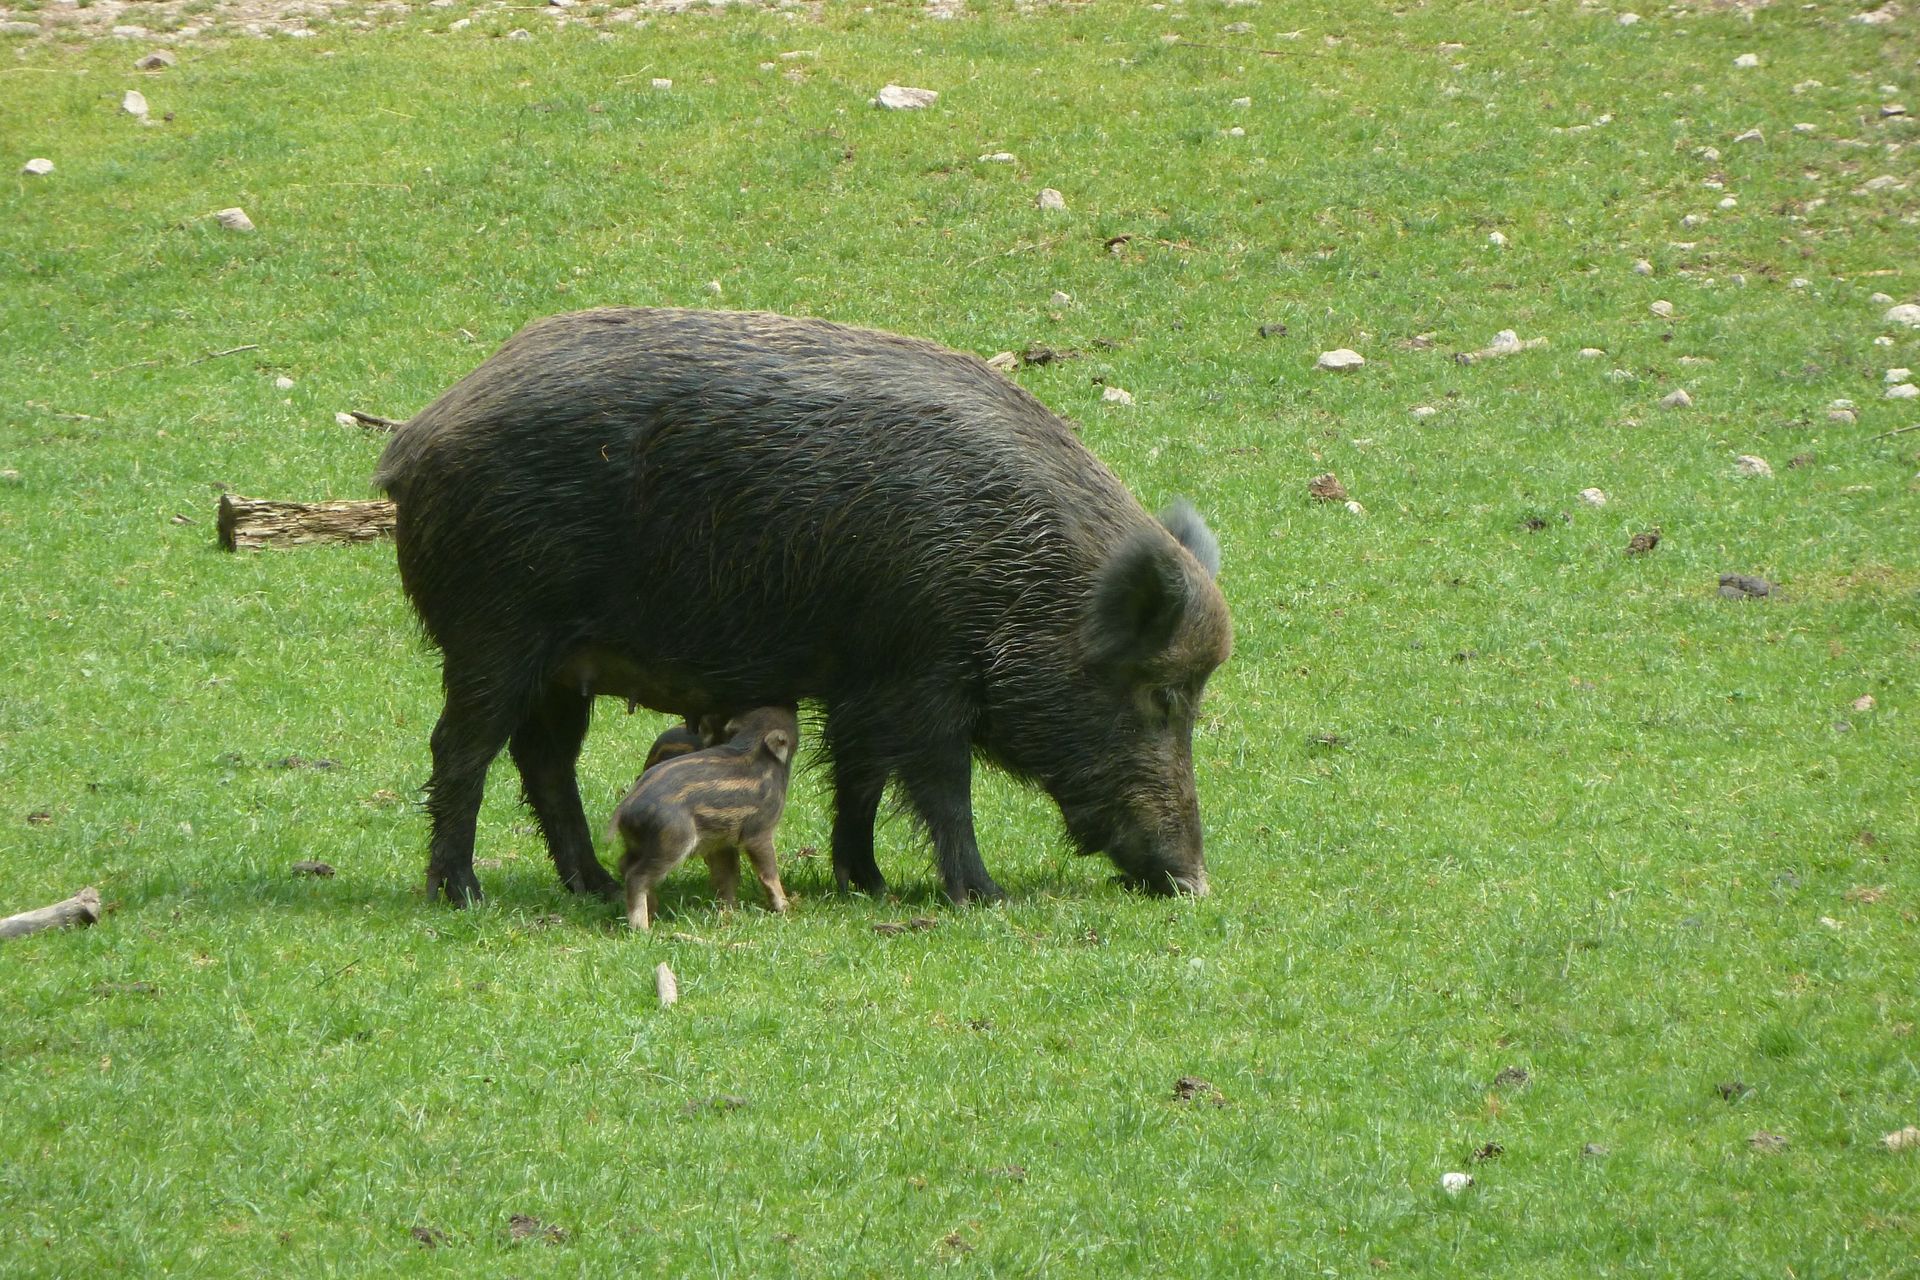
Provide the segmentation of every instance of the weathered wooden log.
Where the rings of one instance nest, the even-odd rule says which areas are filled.
[[[64,901],[45,907],[13,915],[0,920],[0,940],[9,940],[45,930],[76,925],[88,926],[98,922],[101,914],[101,902],[98,890],[90,885]]]
[[[261,500],[223,493],[219,502],[217,528],[221,548],[229,551],[274,546],[364,542],[394,535],[395,504],[385,500],[350,500],[310,503]]]

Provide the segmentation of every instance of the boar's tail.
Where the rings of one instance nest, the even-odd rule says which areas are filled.
[[[373,486],[398,501],[403,499],[406,482],[423,451],[423,447],[430,432],[416,422],[403,425],[396,430],[382,453],[372,479]]]

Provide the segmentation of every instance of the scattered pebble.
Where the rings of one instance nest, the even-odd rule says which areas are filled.
[[[1904,104],[1896,103],[1890,103],[1882,106],[1879,110],[1880,117],[1885,118],[1903,117],[1907,115],[1907,109]]]
[[[1431,418],[1437,414],[1438,410],[1432,406],[1426,405],[1419,405],[1410,410],[1411,415],[1418,420],[1425,420]]]
[[[1887,388],[1885,398],[1900,400],[1913,399],[1920,396],[1920,386],[1910,383],[1905,383]]]
[[[242,208],[233,207],[217,211],[214,216],[219,225],[229,230],[241,232],[251,232],[255,230],[255,226]]]
[[[1114,386],[1103,387],[1102,397],[1103,401],[1120,405],[1130,405],[1134,403],[1133,397],[1124,389]]]
[[[1580,1153],[1583,1158],[1594,1159],[1603,1158],[1610,1154],[1610,1148],[1603,1144],[1595,1143],[1588,1143],[1583,1145]]]
[[[1244,96],[1233,99],[1230,104],[1233,108],[1250,108],[1252,105],[1252,98]]]
[[[1489,243],[1498,248],[1506,247],[1508,240],[1504,234],[1496,230],[1488,235],[1488,239]]]
[[[1012,164],[1016,162],[1016,158],[1013,153],[1003,151],[984,154],[978,157],[980,163]]]
[[[1632,265],[1633,273],[1640,276],[1650,276],[1655,272],[1652,264],[1647,259],[1637,259]]]
[[[1607,504],[1608,496],[1604,491],[1596,487],[1589,487],[1579,491],[1579,498],[1588,505],[1595,507],[1601,507]]]
[[[1792,125],[1793,133],[1806,135],[1813,134],[1818,130],[1815,124],[1807,122],[1798,122]]]
[[[1898,15],[1898,6],[1891,4],[1854,14],[1849,18],[1849,22],[1865,25],[1883,25],[1891,23]]]
[[[1063,194],[1056,189],[1048,187],[1040,190],[1035,199],[1036,208],[1049,211],[1065,211],[1067,207]]]
[[[44,176],[54,171],[55,166],[51,160],[43,157],[36,157],[28,160],[22,167],[20,172],[25,175],[32,176]]]
[[[531,33],[527,30],[523,28],[520,28],[509,31],[505,38],[509,40],[526,41],[533,39]]]
[[[1893,306],[1885,313],[1884,320],[1889,323],[1905,324],[1912,327],[1920,327],[1920,305],[1908,303]]]
[[[1650,312],[1657,317],[1664,318],[1671,318],[1674,314],[1674,307],[1671,301],[1664,300],[1657,300],[1649,305]]]
[[[1314,477],[1308,482],[1309,496],[1316,501],[1327,502],[1344,502],[1348,500],[1348,492],[1335,473],[1329,472]]]
[[[716,279],[708,281],[703,287],[704,292],[716,298],[722,296],[724,292],[724,288],[721,282]]]
[[[1876,192],[1903,187],[1899,179],[1891,175],[1881,175],[1865,182],[1860,189],[1866,192]]]
[[[127,90],[122,97],[121,110],[139,119],[146,119],[149,113],[149,106],[143,94],[136,90]]]
[[[1764,142],[1764,135],[1762,129],[1754,128],[1735,136],[1733,140],[1736,143]]]
[[[1744,69],[1758,67],[1760,63],[1757,55],[1750,53],[1744,53],[1735,57],[1733,65],[1737,68]]]
[[[1367,514],[1366,508],[1361,503],[1356,500],[1348,500],[1344,505],[1346,510],[1350,513],[1356,516],[1363,516]]]
[[[1774,473],[1766,459],[1756,455],[1738,455],[1735,460],[1735,468],[1738,475],[1751,478],[1772,478]]]
[[[887,84],[870,103],[887,110],[906,110],[923,109],[933,105],[939,97],[938,91]]]
[[[1442,1175],[1441,1185],[1444,1192],[1451,1196],[1459,1196],[1474,1185],[1474,1180],[1472,1176],[1463,1172],[1448,1172]]]
[[[295,385],[295,380],[290,377],[284,375],[276,377],[274,384],[277,390],[291,390]]]
[[[1882,292],[1875,292],[1869,296],[1868,300],[1871,304],[1883,306],[1889,305],[1893,303],[1893,298],[1889,295]]]
[[[1069,306],[1073,302],[1071,295],[1063,291],[1055,290],[1050,298],[1050,305],[1061,307]]]
[[[335,424],[345,427],[356,427],[359,425],[357,420],[348,413],[344,412],[337,412],[334,416]]]
[[[1870,695],[1863,695],[1850,702],[1851,709],[1856,712],[1864,712],[1872,710],[1876,704],[1875,699]]]
[[[1676,409],[1690,407],[1693,402],[1687,391],[1682,388],[1674,391],[1659,401],[1660,407],[1667,409]]]
[[[177,58],[172,52],[165,50],[155,50],[136,61],[134,65],[137,70],[150,71],[161,70],[177,66]]]
[[[1724,197],[1717,203],[1717,207],[1724,211],[1730,211],[1738,206],[1738,201],[1736,197],[1730,195]]]
[[[1907,1126],[1897,1131],[1883,1136],[1881,1143],[1889,1152],[1899,1153],[1920,1148],[1920,1129],[1913,1126]]]
[[[1777,588],[1765,579],[1736,573],[1720,575],[1718,591],[1721,596],[1728,599],[1758,599],[1773,595]]]
[[[1237,138],[1246,136],[1244,127],[1234,126],[1225,131],[1227,136]]]
[[[1590,347],[1586,347],[1579,350],[1578,354],[1580,358],[1591,359],[1604,357],[1607,354],[1604,349]]]
[[[1717,148],[1709,146],[1701,149],[1697,154],[1703,160],[1709,163],[1717,163],[1721,158],[1721,154]]]
[[[1907,368],[1893,368],[1887,370],[1883,377],[1883,381],[1890,384],[1902,383],[1911,380],[1911,370]]]
[[[673,87],[674,82],[671,78],[659,77],[655,77],[650,80],[651,89],[662,91],[670,91]]]
[[[1324,352],[1317,358],[1316,367],[1334,371],[1345,371],[1359,368],[1365,364],[1364,358],[1353,350],[1342,348]]]
[[[1617,24],[1623,26],[1631,26],[1641,22],[1641,17],[1637,13],[1631,12],[1622,12],[1616,19]]]

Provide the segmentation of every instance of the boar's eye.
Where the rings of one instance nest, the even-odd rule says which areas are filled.
[[[1155,719],[1162,723],[1171,723],[1181,710],[1184,700],[1178,691],[1162,686],[1157,686],[1149,689],[1148,698]]]

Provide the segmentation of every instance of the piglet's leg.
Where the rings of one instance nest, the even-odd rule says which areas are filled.
[[[709,868],[710,878],[718,901],[723,909],[731,910],[736,907],[740,877],[739,854],[731,845],[707,851],[704,856]]]
[[[763,833],[749,838],[744,846],[758,878],[766,891],[770,910],[776,913],[785,913],[788,908],[788,901],[779,877],[775,849],[771,833]]]

